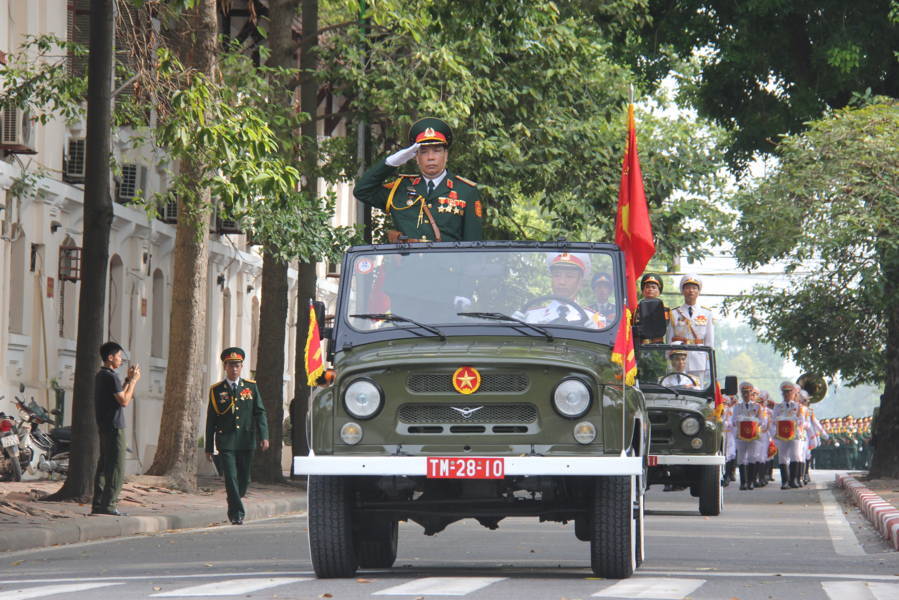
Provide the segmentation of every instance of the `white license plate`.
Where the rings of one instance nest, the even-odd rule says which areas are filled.
[[[0,442],[3,447],[9,447],[14,446],[18,444],[18,437],[14,435],[7,435],[0,438]]]
[[[427,457],[427,478],[444,479],[502,479],[504,475],[504,459],[488,457]]]

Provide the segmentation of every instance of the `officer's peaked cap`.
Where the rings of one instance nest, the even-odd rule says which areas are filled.
[[[663,285],[661,277],[659,275],[647,273],[643,275],[641,279],[640,286],[641,291],[645,285],[650,282],[654,283],[658,286],[660,293],[663,292]]]
[[[422,145],[443,145],[450,147],[452,143],[453,135],[450,126],[444,121],[438,118],[432,117],[427,117],[419,120],[412,124],[409,130],[409,140],[410,144],[418,143]]]
[[[547,266],[551,269],[555,267],[572,267],[579,268],[584,273],[588,273],[591,268],[591,263],[589,255],[582,253],[576,253],[560,252],[547,255]]]
[[[611,277],[608,273],[604,272],[597,272],[593,277],[591,282],[591,286],[594,287],[601,283],[604,283],[610,286],[612,285],[612,281]]]
[[[692,274],[688,274],[683,276],[680,281],[679,287],[681,292],[686,284],[694,284],[698,286],[701,292],[702,287],[702,283],[698,276]]]
[[[245,351],[238,347],[229,347],[222,351],[220,358],[223,362],[234,361],[243,361],[245,358]]]

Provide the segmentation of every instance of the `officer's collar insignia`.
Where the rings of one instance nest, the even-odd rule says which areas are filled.
[[[413,185],[418,185],[421,181],[421,177],[416,177],[413,181]]]
[[[450,189],[454,188],[453,187],[453,181],[448,176],[446,179],[446,186]]]

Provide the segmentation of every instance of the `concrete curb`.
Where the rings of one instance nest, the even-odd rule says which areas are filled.
[[[836,474],[836,481],[837,485],[849,491],[862,513],[878,530],[885,539],[892,545],[895,550],[899,550],[899,511],[893,506],[852,477],[844,474]]]
[[[130,515],[125,517],[97,516],[86,515],[82,518],[65,519],[44,526],[38,525],[25,530],[9,530],[0,535],[0,552],[15,551],[142,534],[185,529],[202,528],[227,523],[224,504],[221,508],[200,510],[186,510],[178,514],[152,515]],[[306,511],[306,493],[299,493],[288,499],[277,499],[258,502],[251,500],[245,504],[247,521]]]

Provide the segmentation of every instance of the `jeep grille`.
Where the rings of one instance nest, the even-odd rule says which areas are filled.
[[[527,375],[519,373],[504,374],[484,374],[477,394],[488,393],[521,393],[527,390],[529,383]],[[407,381],[407,387],[410,392],[423,394],[434,393],[455,393],[452,381],[452,374],[444,373],[422,373],[410,375]]]
[[[530,434],[538,432],[536,406],[529,404],[493,404],[459,403],[454,405],[442,404],[406,404],[399,407],[397,429],[399,433],[408,435],[425,434]],[[459,408],[473,408],[480,405],[478,410],[470,413],[467,419],[458,410],[453,410],[452,406]]]
[[[449,404],[405,404],[399,408],[398,419],[401,423],[412,424],[523,424],[537,422],[537,408],[531,404],[485,404],[481,409],[474,412],[466,419],[460,412],[453,410]],[[479,405],[479,403],[466,402],[468,403],[457,403],[459,407],[469,407]]]

